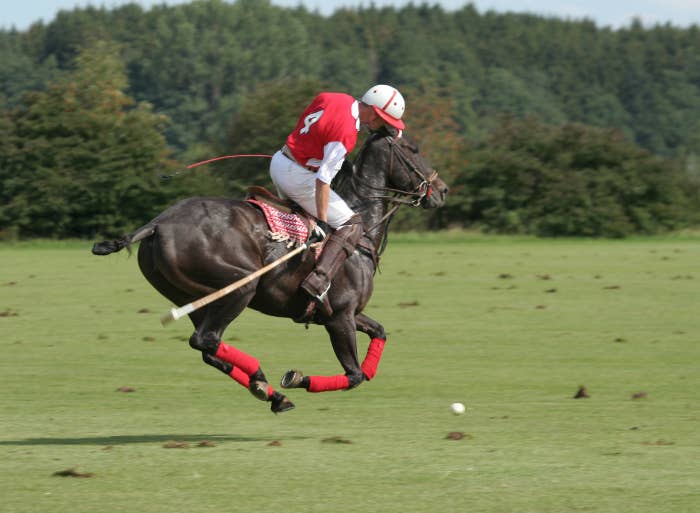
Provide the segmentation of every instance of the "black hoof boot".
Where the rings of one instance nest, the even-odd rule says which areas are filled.
[[[295,408],[294,403],[290,401],[287,397],[282,394],[278,392],[274,392],[270,398],[271,406],[271,411],[276,414],[282,413],[291,410]]]
[[[303,374],[300,370],[290,369],[285,373],[281,379],[280,386],[286,389],[294,388],[298,388],[302,386]]]
[[[261,370],[257,370],[256,373],[250,376],[249,390],[253,396],[262,401],[267,401],[269,397],[268,390],[269,386],[265,377]]]

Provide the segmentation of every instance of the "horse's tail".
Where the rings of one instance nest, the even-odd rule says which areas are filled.
[[[125,248],[130,252],[130,245],[136,242],[140,241],[153,235],[156,230],[156,225],[154,221],[151,222],[124,236],[118,239],[99,242],[95,243],[92,249],[92,253],[95,255],[106,255],[117,252]]]

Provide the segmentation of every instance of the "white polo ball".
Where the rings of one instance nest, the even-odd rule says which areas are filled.
[[[450,406],[451,411],[456,415],[460,415],[464,413],[465,413],[466,410],[465,405],[459,402],[455,402],[457,403],[452,403]]]

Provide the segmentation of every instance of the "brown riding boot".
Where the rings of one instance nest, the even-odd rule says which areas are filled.
[[[330,288],[332,279],[341,267],[348,256],[352,254],[363,233],[363,228],[361,223],[342,225],[334,231],[326,242],[314,269],[301,284],[301,288],[315,300],[320,310],[325,316],[330,317],[333,313],[327,294]]]

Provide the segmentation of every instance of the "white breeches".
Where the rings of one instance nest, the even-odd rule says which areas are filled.
[[[281,151],[277,151],[272,158],[270,166],[270,175],[280,197],[290,199],[298,204],[306,211],[316,217],[317,213],[315,196],[316,184],[316,174],[284,156]],[[354,214],[342,198],[331,189],[327,213],[328,223],[331,227],[336,228],[346,223]]]

